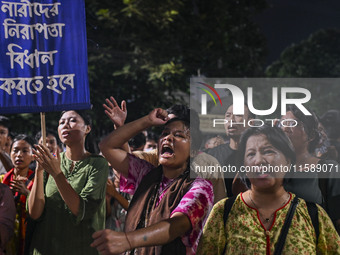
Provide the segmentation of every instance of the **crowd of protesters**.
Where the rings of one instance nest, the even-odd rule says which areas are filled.
[[[86,144],[93,125],[86,111],[72,110],[62,112],[56,130],[47,130],[45,145],[40,132],[33,138],[25,134],[10,136],[11,126],[8,117],[0,116],[0,240],[0,254],[204,254],[340,254],[340,172],[337,173],[339,157],[340,112],[335,110],[328,111],[319,118],[314,114],[305,116],[296,106],[288,107],[286,115],[280,118],[292,120],[294,125],[274,126],[250,127],[246,125],[231,125],[231,120],[237,123],[247,123],[256,117],[246,108],[245,115],[234,115],[232,104],[226,111],[226,138],[214,135],[203,140],[198,114],[184,105],[176,105],[166,110],[157,107],[147,115],[130,123],[124,123],[127,116],[127,106],[124,99],[120,105],[111,97],[103,103],[105,113],[112,122],[113,131],[99,142],[101,155],[96,155]],[[224,178],[223,172],[197,172],[195,166],[227,166],[234,166],[239,170],[242,166],[253,167],[256,171],[235,173]],[[291,172],[264,172],[263,166],[287,166]],[[309,171],[309,166],[325,166],[323,174]],[[162,126],[162,131],[156,135],[151,129],[155,126]]]

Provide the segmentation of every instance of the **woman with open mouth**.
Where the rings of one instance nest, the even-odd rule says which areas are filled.
[[[200,234],[206,218],[213,204],[213,190],[210,182],[200,178],[190,178],[190,144],[194,130],[191,130],[189,119],[174,118],[169,120],[167,112],[163,109],[157,108],[148,115],[144,117],[120,127],[114,131],[100,143],[100,148],[103,154],[115,170],[121,173],[120,187],[122,191],[133,194],[133,198],[129,206],[124,233],[110,230],[99,231],[93,234],[94,241],[91,245],[103,254],[118,254],[124,252],[128,254],[195,254]],[[156,125],[165,125],[158,144],[159,152],[159,167],[155,167],[149,163],[130,154],[121,148],[129,139],[139,132]]]
[[[96,250],[90,247],[92,240],[92,232],[105,228],[105,195],[108,172],[108,163],[103,157],[89,152],[90,148],[85,146],[87,137],[91,131],[91,121],[86,111],[74,110],[69,110],[61,113],[58,126],[58,134],[61,141],[66,147],[65,153],[57,151],[52,154],[46,145],[41,144],[35,146],[34,154],[37,164],[35,179],[28,202],[29,214],[32,219],[37,220],[30,247],[29,254],[40,255],[44,254],[53,255],[65,254],[80,255],[99,254]]]
[[[314,203],[308,203],[294,194],[286,191],[283,185],[285,181],[286,171],[266,171],[279,166],[292,166],[295,162],[295,153],[291,142],[281,129],[274,127],[265,126],[257,128],[251,128],[244,132],[240,141],[237,159],[238,168],[248,169],[248,173],[242,172],[240,177],[249,179],[250,185],[249,190],[240,194],[236,197],[224,199],[215,204],[204,228],[198,249],[198,254],[280,254],[340,254],[340,238],[326,212],[318,205]]]

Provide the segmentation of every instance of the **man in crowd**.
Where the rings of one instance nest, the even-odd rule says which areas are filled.
[[[245,130],[249,128],[248,121],[255,118],[255,115],[249,111],[247,105],[245,105],[245,110],[244,115],[237,115],[233,114],[233,105],[230,105],[227,109],[225,116],[225,128],[226,134],[229,139],[229,143],[222,144],[211,149],[204,151],[217,159],[222,167],[230,165],[231,166],[235,166],[235,160],[239,142],[241,135]],[[225,183],[227,191],[227,196],[229,197],[233,196],[232,187],[233,180],[236,174],[229,173],[225,179]]]
[[[6,143],[8,143],[10,139],[9,134],[10,121],[9,120],[7,117],[3,116],[0,115],[0,174],[4,174],[11,169],[12,169],[13,166],[11,160],[9,156],[6,152],[5,149]]]

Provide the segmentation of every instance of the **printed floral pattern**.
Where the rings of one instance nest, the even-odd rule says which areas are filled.
[[[205,226],[203,232],[199,245],[198,254],[221,254],[227,242],[226,254],[273,254],[279,235],[292,200],[295,196],[293,194],[289,203],[275,213],[274,220],[269,232],[269,247],[267,247],[267,239],[265,231],[258,218],[257,210],[246,205],[242,198],[242,194],[237,197],[228,217],[226,227],[223,226],[223,221],[224,207],[226,199],[220,201],[214,206]],[[318,205],[319,228],[320,232],[317,248],[316,245],[316,237],[313,225],[307,210],[307,205],[301,198],[300,202],[293,217],[282,254],[340,254],[340,238],[336,232],[330,219],[325,211]]]
[[[179,212],[187,215],[192,225],[192,229],[191,232],[182,237],[182,241],[187,248],[187,254],[195,254],[199,238],[202,232],[202,229],[212,207],[214,197],[212,185],[211,185],[210,181],[197,177],[193,183],[189,191],[184,195],[179,204],[172,213]],[[120,183],[120,191],[133,194],[136,189],[145,175],[155,167],[153,165],[130,154],[129,155],[129,170],[128,179],[121,176]],[[166,177],[162,179],[161,187],[166,187],[169,181]],[[161,200],[166,191],[165,189],[159,199]]]

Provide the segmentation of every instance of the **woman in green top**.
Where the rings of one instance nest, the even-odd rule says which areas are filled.
[[[104,228],[105,214],[105,190],[108,173],[108,165],[106,160],[100,156],[94,155],[88,152],[85,148],[85,139],[91,130],[90,121],[87,116],[80,111],[69,111],[63,112],[59,121],[58,132],[59,137],[66,147],[66,151],[55,156],[51,154],[46,146],[42,145],[36,145],[35,156],[37,163],[35,182],[28,200],[29,216],[37,221],[30,247],[30,254],[47,254],[51,255],[56,254],[98,254],[96,250],[90,247],[92,240],[91,235],[96,231]]]

